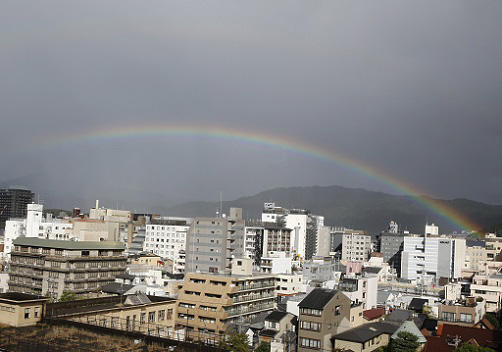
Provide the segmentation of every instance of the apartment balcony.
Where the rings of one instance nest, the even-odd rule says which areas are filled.
[[[237,316],[251,314],[257,313],[262,311],[274,309],[276,304],[272,303],[267,303],[265,304],[257,305],[250,307],[244,307],[232,308],[225,311],[226,315],[226,318],[231,318]]]
[[[276,298],[274,294],[264,294],[262,295],[257,295],[241,296],[235,297],[233,298],[233,302],[234,304],[261,300],[273,298],[272,299]]]
[[[275,282],[271,281],[269,282],[259,283],[243,285],[237,285],[236,287],[238,288],[238,292],[254,290],[258,289],[269,288],[271,289],[275,287]],[[269,265],[271,266],[266,266],[270,268],[273,266]]]

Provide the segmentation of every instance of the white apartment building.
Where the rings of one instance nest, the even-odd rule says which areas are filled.
[[[66,240],[75,238],[72,229],[73,225],[69,221],[60,219],[54,219],[50,213],[44,219],[43,214],[43,204],[27,204],[27,217],[24,219],[11,219],[6,222],[4,237],[4,252],[8,261],[10,258],[10,253],[13,248],[13,241],[20,236],[41,238],[45,239]]]
[[[292,271],[292,262],[291,257],[285,256],[284,253],[279,252],[272,256],[264,257],[261,258],[260,266],[261,272],[265,273],[276,274],[290,274]]]
[[[163,217],[158,219],[153,219],[150,223],[146,225],[145,238],[143,245],[143,250],[160,256],[163,258],[172,260],[176,265],[177,272],[184,272],[184,268],[181,268],[181,264],[184,262],[186,247],[186,235],[192,221],[192,219],[188,218]]]
[[[426,285],[436,282],[440,277],[449,278],[460,278],[464,264],[466,248],[466,243],[465,239],[441,236],[426,236],[412,235],[404,237],[403,250],[401,257],[401,278],[409,280],[416,280],[420,283]]]
[[[486,300],[486,312],[495,312],[499,311],[502,307],[502,271],[497,272],[499,273],[488,275],[475,275],[473,278],[473,282],[470,286],[472,296],[481,297]]]
[[[290,252],[301,258],[305,258],[305,245],[307,233],[307,226],[309,211],[302,209],[287,209],[280,207],[276,207],[274,203],[265,203],[262,215],[262,222],[277,222],[278,219],[282,219],[286,228],[292,229],[292,237],[293,239],[290,244]]]
[[[295,273],[291,274],[276,274],[276,295],[281,296],[293,296],[305,292],[304,287],[303,280],[303,276],[300,274]]]
[[[372,239],[370,235],[356,232],[354,233],[344,233],[342,239],[342,260],[349,261],[353,261],[364,262],[369,260],[372,249]]]
[[[342,291],[346,296],[350,298],[353,303],[362,303],[364,310],[375,308],[377,305],[378,279],[376,276],[364,276],[354,275],[352,276],[345,277],[338,283],[338,289]]]

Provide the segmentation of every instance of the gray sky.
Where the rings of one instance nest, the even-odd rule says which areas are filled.
[[[263,146],[208,138],[136,138],[38,148],[37,141],[103,127],[164,123],[212,124],[285,136],[341,152],[387,172],[437,197],[465,197],[493,203],[502,203],[502,115],[502,1],[399,1],[186,1],[39,1],[5,0],[0,3],[0,181],[28,184],[56,206],[88,205],[95,197],[129,207],[146,207],[150,204],[171,204],[186,200],[216,200],[221,190],[227,200],[277,186],[337,184],[393,192],[379,182],[329,162]]]

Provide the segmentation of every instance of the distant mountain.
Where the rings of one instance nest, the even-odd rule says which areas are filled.
[[[223,202],[223,209],[227,214],[230,207],[238,207],[243,208],[244,218],[260,218],[264,202],[274,202],[279,206],[290,208],[306,208],[316,214],[325,216],[325,224],[335,226],[344,226],[376,232],[386,229],[390,220],[397,221],[402,229],[407,229],[413,232],[423,233],[425,222],[433,222],[439,226],[441,232],[448,232],[460,230],[457,226],[431,210],[426,208],[410,197],[393,195],[361,189],[347,188],[339,186],[313,186],[311,187],[299,187],[277,188],[265,191],[251,196]],[[466,199],[444,200],[444,203],[482,226],[487,230],[502,229],[502,205],[491,205]],[[189,202],[165,209],[167,214],[174,216],[213,216],[219,206],[218,202]]]

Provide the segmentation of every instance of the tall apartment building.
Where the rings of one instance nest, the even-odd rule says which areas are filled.
[[[230,323],[249,322],[260,313],[273,310],[275,306],[275,276],[266,274],[252,275],[226,275],[203,273],[187,273],[183,285],[179,288],[177,314],[176,325],[185,328],[186,336],[195,338],[206,335],[223,334]]]
[[[371,235],[360,233],[344,233],[342,239],[342,260],[351,261],[368,261],[372,250],[372,239]]]
[[[434,282],[441,278],[457,278],[461,277],[461,273],[464,265],[466,241],[463,239],[441,236],[423,236],[416,235],[412,236],[405,236],[401,261],[401,277],[410,280],[417,280],[424,284],[429,284]]]
[[[464,265],[463,270],[467,272],[477,273],[481,271],[485,262],[487,261],[487,253],[485,245],[485,241],[481,240],[466,240],[466,248]]]
[[[324,217],[322,216],[309,214],[307,221],[307,227],[305,243],[305,258],[303,259],[310,260],[315,256],[319,255],[321,250],[320,245],[324,242],[322,236],[326,236],[326,233],[322,230],[324,227]]]
[[[5,225],[6,221],[12,218],[22,218],[26,217],[27,205],[33,202],[34,197],[34,193],[27,189],[22,188],[18,188],[12,187],[13,188],[0,189],[0,234]]]
[[[262,222],[274,222],[279,224],[284,227],[292,230],[293,240],[290,244],[290,252],[301,258],[305,258],[306,241],[308,222],[310,211],[303,209],[288,209],[280,207],[276,207],[274,203],[265,203],[262,215]]]
[[[287,257],[291,257],[295,252],[291,252],[291,243],[294,242],[294,236],[291,229],[287,228],[282,224],[274,222],[268,222],[248,221],[245,228],[244,249],[245,257],[252,258],[255,264],[259,266],[262,256],[266,257],[278,253],[282,253]]]
[[[380,235],[380,252],[384,255],[383,261],[389,264],[390,267],[394,269],[398,276],[402,275],[401,274],[401,254],[403,250],[404,240],[404,234],[396,233],[388,231],[390,232],[382,232]]]
[[[252,259],[255,265],[259,265],[263,254],[263,250],[265,234],[264,235],[265,229],[261,221],[254,221],[246,220],[245,226],[244,241],[244,255],[247,257]]]
[[[44,295],[49,295],[58,299],[64,291],[71,291],[81,296],[96,291],[103,285],[114,282],[116,276],[124,272],[127,260],[123,253],[126,246],[117,242],[102,242],[51,240],[28,237],[20,237],[14,240],[14,248],[11,254],[11,270],[9,276],[9,289],[13,291]]]
[[[153,253],[167,259],[175,261],[175,260],[179,259],[180,251],[186,251],[186,235],[189,229],[192,219],[188,218],[161,218],[159,219],[152,219],[150,223],[146,225],[145,240],[143,246],[144,251]]]
[[[231,208],[230,213],[228,217],[216,217],[212,218],[202,217],[195,218],[190,227],[187,233],[186,242],[186,253],[185,260],[186,272],[201,272],[220,273],[229,272],[231,268],[231,262],[232,256],[242,256],[244,245],[244,222],[242,218],[242,209],[238,208]]]

